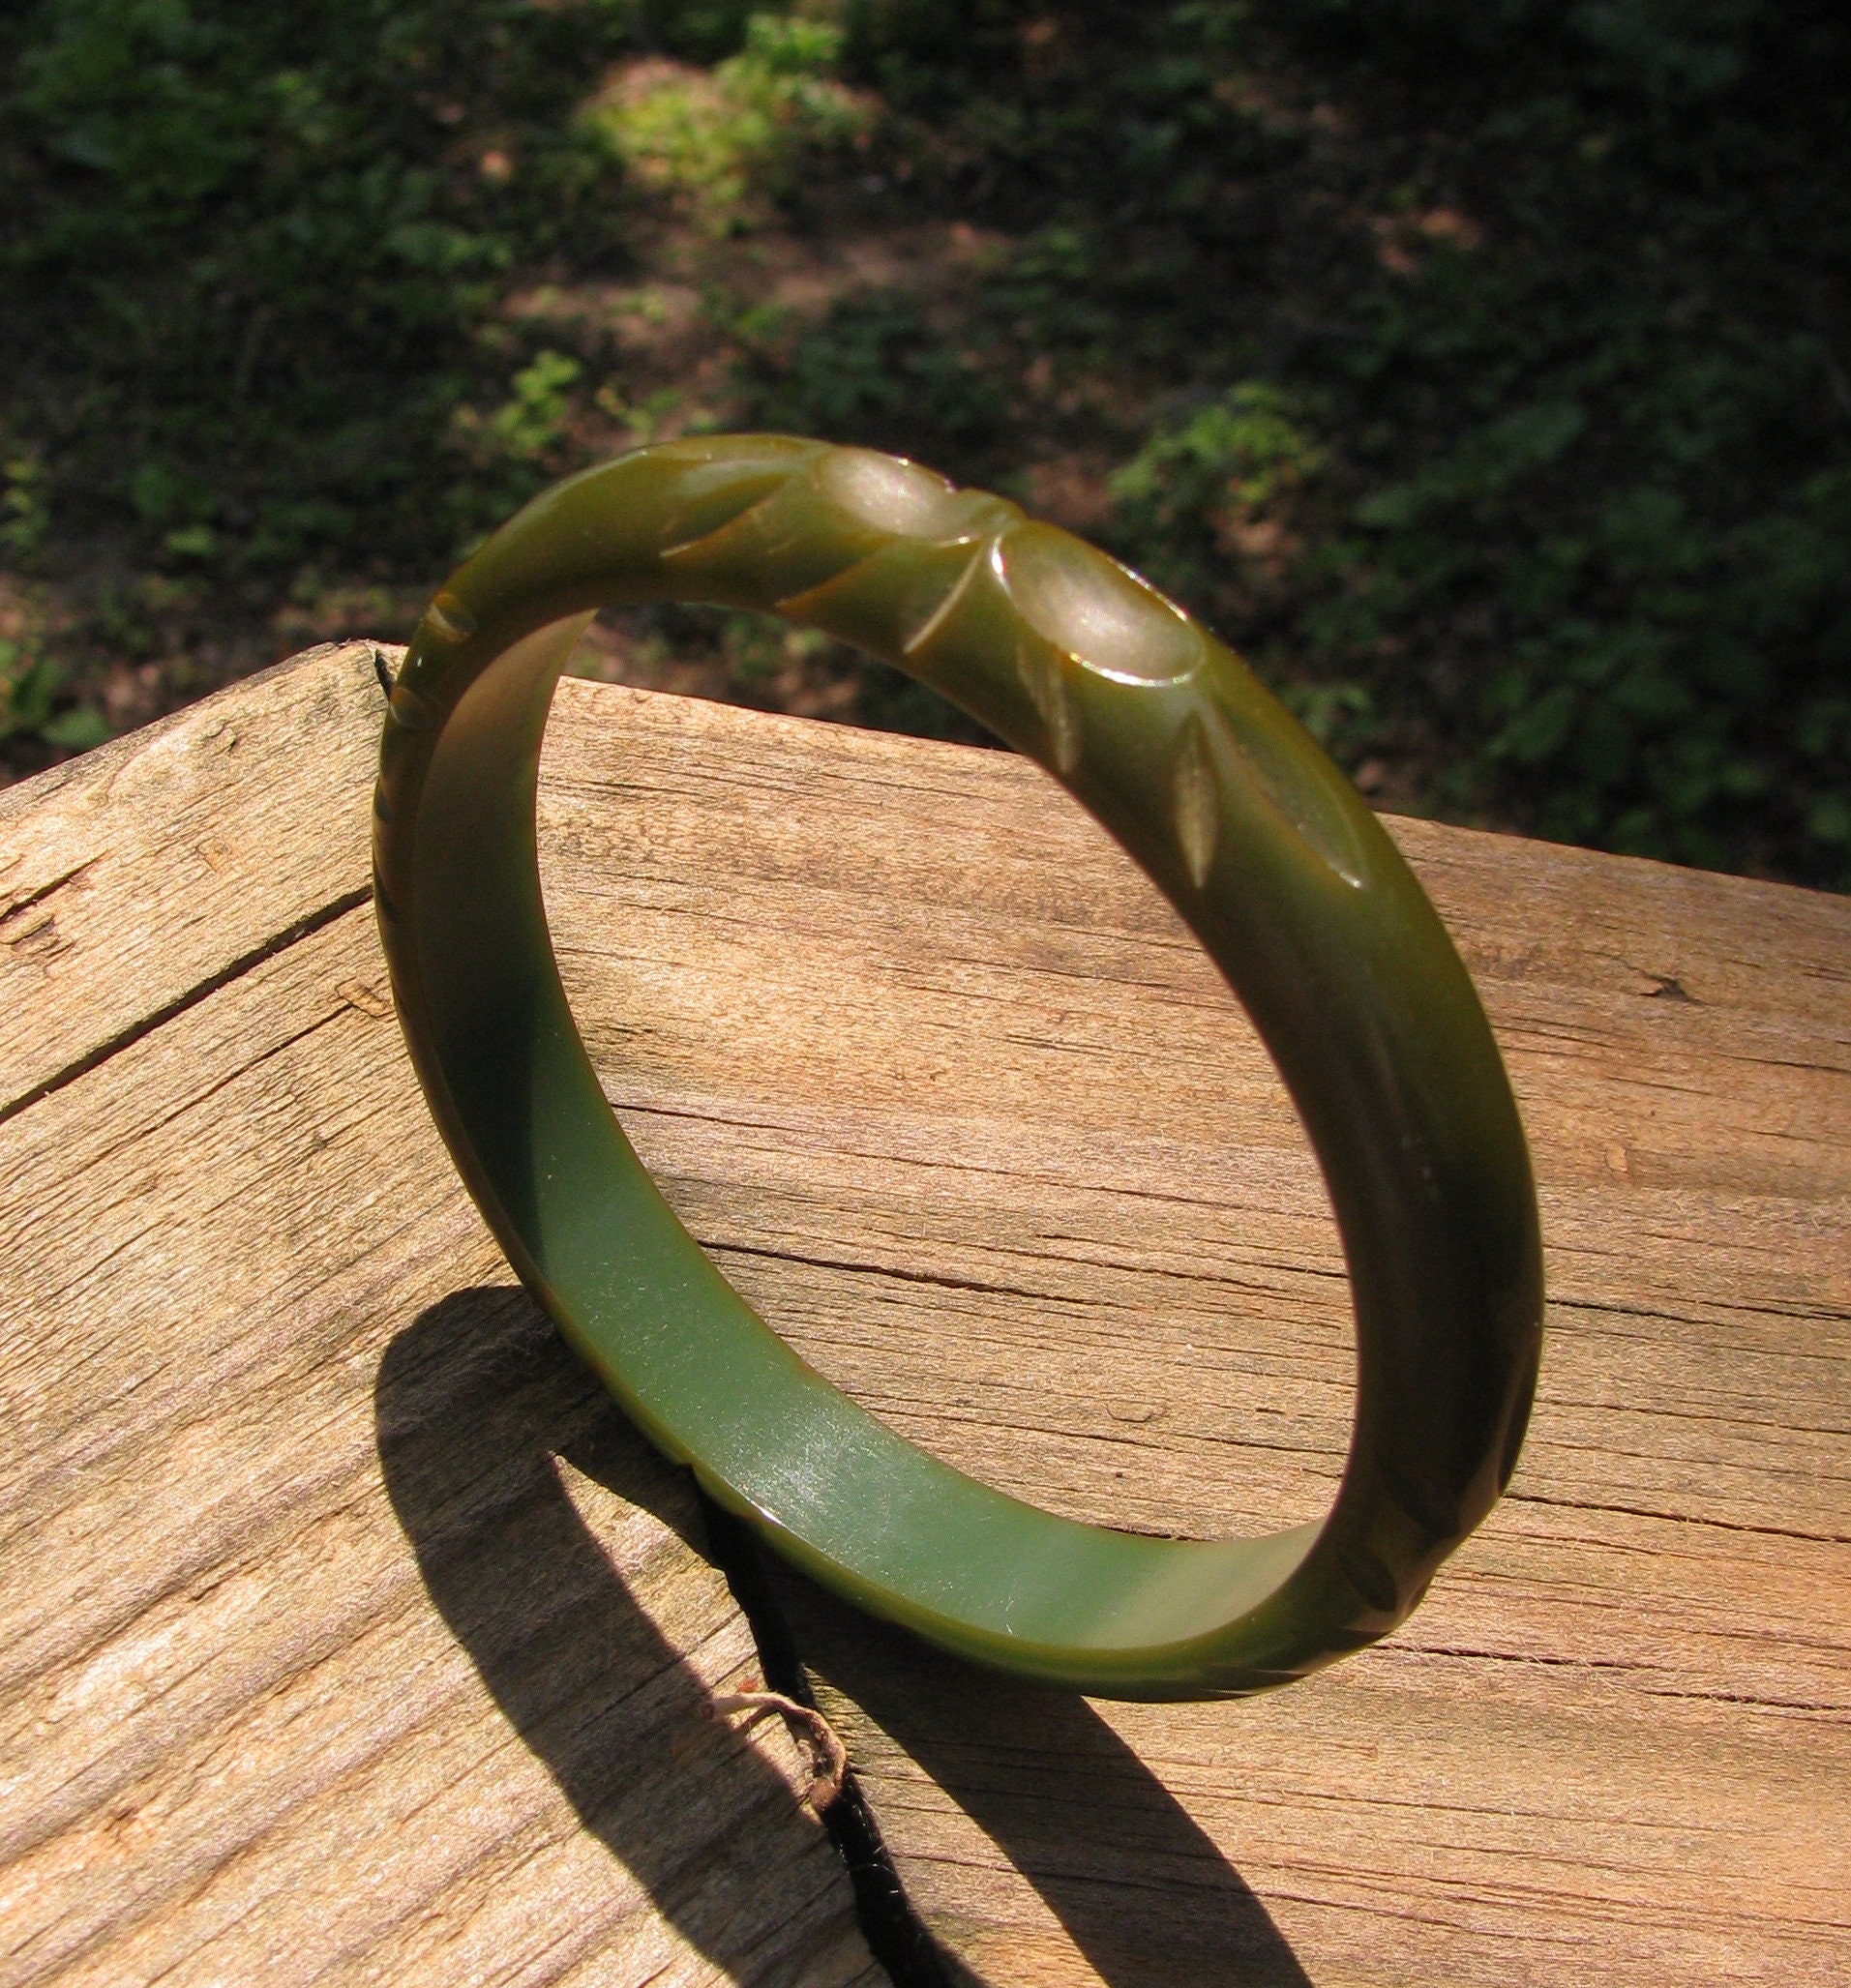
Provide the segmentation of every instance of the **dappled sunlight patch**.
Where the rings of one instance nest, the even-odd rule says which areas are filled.
[[[750,232],[767,225],[807,160],[864,140],[873,124],[873,104],[831,74],[841,49],[841,32],[830,23],[760,15],[751,17],[744,49],[708,70],[649,55],[620,65],[583,113],[584,126],[610,147],[642,188],[668,200],[681,216],[714,236]]]

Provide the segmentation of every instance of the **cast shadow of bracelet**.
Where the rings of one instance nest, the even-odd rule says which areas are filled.
[[[1263,1904],[1218,1848],[1141,1758],[1082,1697],[1030,1686],[961,1662],[848,1607],[780,1565],[768,1571],[785,1620],[810,1670],[851,1700],[967,1814],[1022,1873],[1093,1973],[1112,1988],[1311,1988],[1309,1977]],[[1014,1988],[1000,1974],[984,1988]]]
[[[1308,1978],[1259,1901],[1178,1801],[1085,1702],[977,1673],[841,1607],[798,1577],[739,1561],[755,1550],[742,1527],[710,1543],[691,1478],[668,1465],[632,1430],[522,1291],[502,1288],[460,1291],[425,1312],[388,1346],[375,1389],[378,1448],[387,1491],[433,1600],[514,1730],[546,1767],[590,1834],[606,1845],[686,1941],[739,1982],[802,1981],[797,1957],[727,1896],[741,1880],[723,1854],[717,1864],[665,1819],[684,1810],[688,1775],[706,1782],[702,1810],[731,1816],[742,1840],[791,1806],[790,1789],[753,1750],[701,1717],[708,1690],[633,1597],[566,1495],[554,1457],[661,1520],[703,1556],[719,1544],[752,1611],[769,1673],[783,1660],[773,1645],[794,1628],[800,1652],[903,1747],[1021,1870],[1098,1977],[1115,1988],[1310,1988]],[[950,1977],[921,1946],[907,1972],[919,1983]],[[772,1592],[785,1617],[763,1618]],[[639,1779],[639,1755],[661,1765]]]
[[[386,1490],[432,1599],[511,1726],[549,1772],[589,1834],[604,1844],[644,1890],[664,1919],[729,1979],[804,1987],[808,1948],[846,1934],[847,1892],[830,1848],[794,1812],[791,1791],[755,1748],[707,1717],[709,1688],[641,1606],[568,1495],[556,1458],[663,1522],[699,1553],[705,1549],[695,1488],[638,1437],[522,1290],[462,1290],[425,1312],[388,1345],[375,1384],[375,1434]]]

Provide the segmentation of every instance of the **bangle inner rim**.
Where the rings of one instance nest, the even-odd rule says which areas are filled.
[[[1541,1260],[1534,1185],[1514,1099],[1482,1008],[1444,927],[1388,835],[1327,757],[1238,659],[1144,582],[1081,541],[895,460],[779,437],[724,436],[642,450],[556,487],[499,531],[435,597],[393,689],[375,807],[376,904],[405,1038],[450,1152],[514,1266],[644,1433],[792,1560],[843,1595],[952,1649],[1044,1681],[1121,1697],[1238,1696],[1301,1676],[1392,1629],[1508,1483],[1527,1419],[1541,1339]],[[838,636],[927,681],[1053,773],[1156,882],[1234,987],[1289,1090],[1320,1164],[1350,1274],[1358,1362],[1357,1412],[1343,1480],[1325,1521],[1254,1539],[1171,1541],[1066,1521],[965,1476],[889,1431],[802,1361],[748,1307],[674,1218],[616,1123],[573,1022],[548,935],[534,837],[540,750],[553,687],[590,610],[664,599],[762,608]]]
[[[538,746],[553,686],[587,617],[575,614],[513,645],[470,685],[437,739],[421,795],[416,889],[422,991],[444,1083],[469,1149],[464,1171],[494,1211],[499,1239],[568,1338],[655,1443],[695,1469],[711,1496],[766,1530],[791,1559],[877,1612],[929,1635],[951,1628],[994,1647],[995,1660],[1057,1668],[1062,1652],[1147,1665],[1155,1649],[1209,1638],[1274,1594],[1308,1553],[1320,1523],[1256,1538],[1179,1542],[1062,1519],[970,1477],[901,1438],[801,1360],[731,1286],[670,1208],[617,1123],[574,1024],[546,931],[534,836]]]

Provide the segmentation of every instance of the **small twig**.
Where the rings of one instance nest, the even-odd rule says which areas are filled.
[[[377,644],[371,644],[371,648],[373,667],[382,692],[389,700],[393,688],[393,679],[381,650]]]
[[[820,1816],[840,1796],[848,1766],[847,1746],[820,1711],[785,1694],[762,1688],[715,1695],[702,1707],[702,1716],[713,1720],[741,1712],[749,1715],[736,1731],[746,1731],[761,1718],[774,1712],[782,1716],[792,1733],[808,1741],[816,1761],[813,1782],[804,1798]]]

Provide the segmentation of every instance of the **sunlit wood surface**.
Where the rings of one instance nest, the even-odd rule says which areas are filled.
[[[702,1707],[762,1665],[681,1479],[628,1434],[519,1291],[446,1164],[392,1021],[367,891],[366,810],[382,705],[365,644],[309,656],[0,798],[0,1982],[873,1982],[842,1864],[806,1808],[804,1764],[776,1721],[732,1737]],[[1394,824],[1478,977],[1521,1097],[1541,1182],[1552,1310],[1537,1420],[1510,1495],[1390,1642],[1292,1690],[1236,1706],[1119,1707],[1003,1685],[870,1627],[788,1578],[777,1592],[944,1978],[995,1985],[1831,1983],[1851,1968],[1851,905],[1825,897],[1417,823]],[[1153,890],[1033,767],[1009,757],[568,682],[555,709],[543,799],[543,865],[562,967],[613,1104],[688,1223],[781,1332],[881,1416],[974,1473],[1084,1518],[1186,1534],[1313,1517],[1339,1469],[1351,1397],[1346,1291],[1334,1231],[1296,1119],[1231,997]]]

